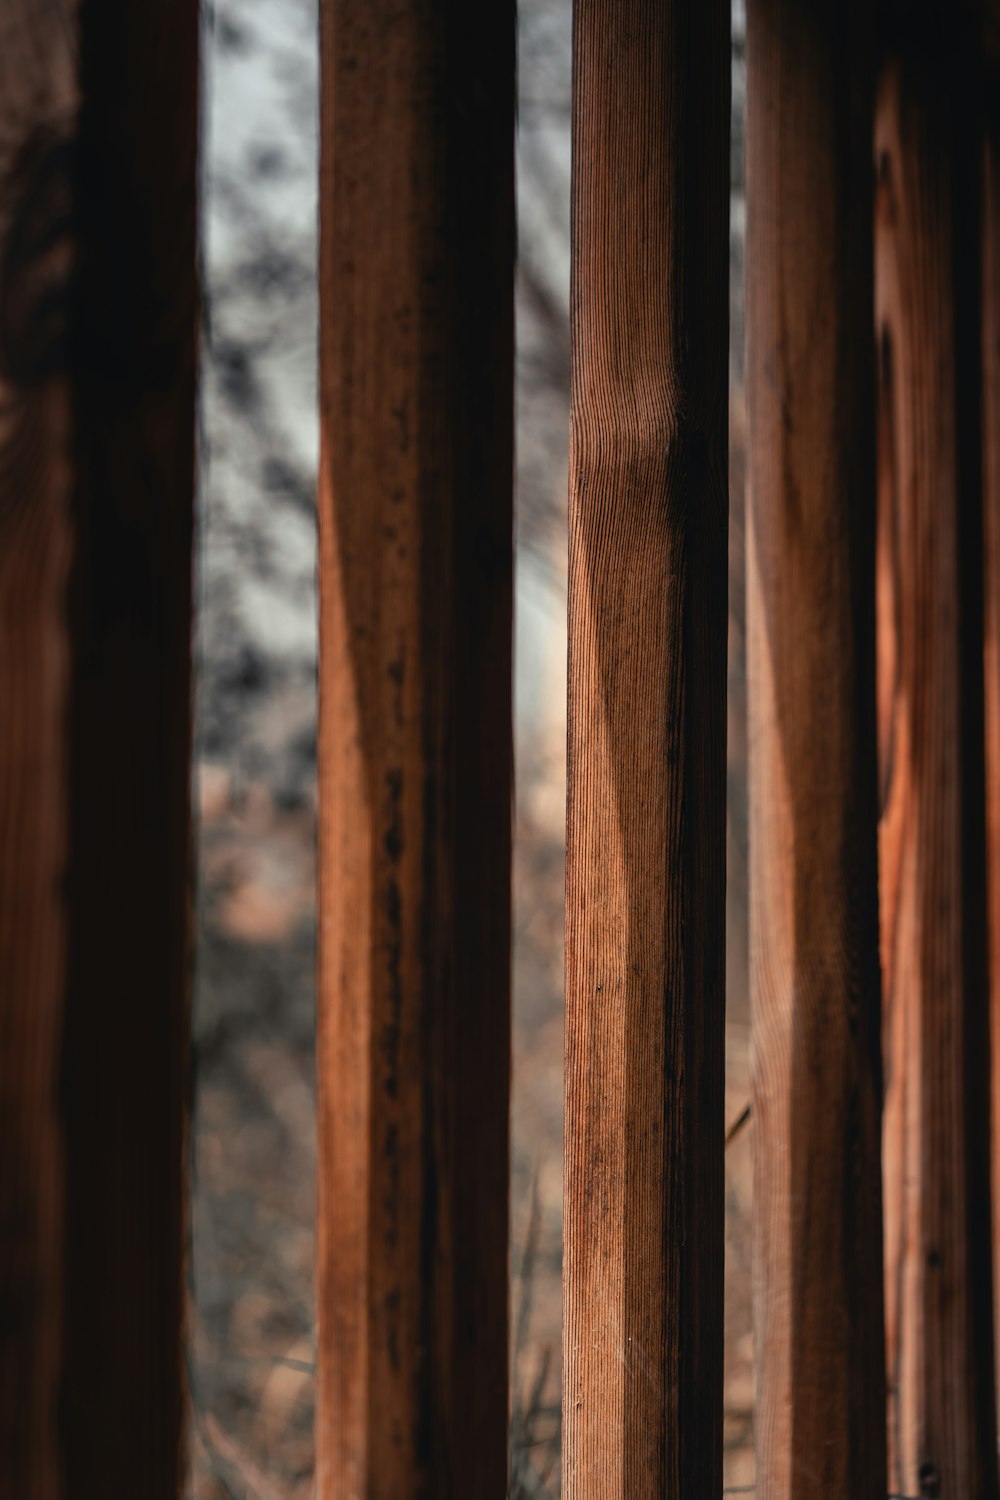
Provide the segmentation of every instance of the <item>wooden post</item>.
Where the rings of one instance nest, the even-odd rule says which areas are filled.
[[[478,1497],[499,1500],[506,1494],[512,508],[514,9],[509,0],[468,7],[435,1],[323,0],[322,19],[320,635],[319,1304],[318,1500]]]
[[[564,1493],[568,1500],[714,1500],[721,1487],[723,1182],[724,919],[726,766],[728,240],[730,25],[727,1],[577,0],[574,29],[572,334],[564,1275]]]
[[[957,10],[927,21],[900,20],[879,85],[877,113],[876,289],[880,430],[879,695],[882,703],[880,868],[886,1062],[884,1142],[890,1489],[908,1494],[990,1500],[998,1494],[992,1335],[984,834],[980,388],[979,138],[976,117],[977,57]]]
[[[0,1493],[39,1499],[176,1500],[181,1480],[184,1058],[188,953],[191,548],[195,413],[198,10],[194,0],[6,6],[0,31],[0,896]]]
[[[877,769],[875,719],[875,474],[871,243],[872,41],[868,0],[752,0],[748,6],[747,293],[750,494],[747,551],[751,957],[753,1064],[756,1437],[757,1495],[765,1500],[884,1500],[886,1485],[880,1152],[881,1075],[877,892]]]

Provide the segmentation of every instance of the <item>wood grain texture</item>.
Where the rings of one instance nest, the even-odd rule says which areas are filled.
[[[992,1074],[991,1081],[992,1202],[994,1270],[994,1349],[1000,1348],[1000,1300],[996,1295],[1000,1282],[1000,97],[994,89],[987,95],[982,146],[982,292],[984,608],[984,703],[985,715],[987,870]]]
[[[953,1500],[997,1495],[992,1333],[984,837],[980,391],[979,159],[974,58],[960,29],[950,22],[894,32],[879,86],[876,129],[876,307],[879,359],[879,668],[881,788],[880,869],[886,1082],[884,1130],[885,1223],[890,1489]]]
[[[195,414],[198,11],[196,1],[7,2],[0,13],[0,1047],[0,1492],[33,1500],[143,1497],[176,1500],[181,1478],[184,1088],[188,953],[191,556]]]
[[[61,891],[66,852],[66,747],[69,641],[64,616],[72,537],[71,384],[58,358],[58,329],[44,312],[64,292],[70,252],[64,224],[69,190],[60,149],[77,102],[72,33],[41,21],[31,0],[0,7],[0,1495],[54,1500],[60,1495],[59,1394],[62,1350],[63,1160],[58,1091],[67,927]]]
[[[721,1488],[727,553],[728,213],[730,77],[729,7],[724,1],[577,0],[574,24],[571,398],[564,1257],[564,1494],[571,1500],[709,1500]]]
[[[873,87],[870,5],[829,0],[750,0],[747,17],[747,320],[750,488],[747,535],[751,1008],[754,1154],[754,1305],[757,1490],[763,1500],[885,1500],[886,1480],[881,1201],[881,1085],[877,881],[877,767],[875,717],[875,484],[871,154]]]
[[[512,547],[514,8],[505,0],[470,9],[454,1],[324,0],[322,22],[320,631],[319,1306],[318,1496],[321,1500],[500,1499],[506,1494]]]

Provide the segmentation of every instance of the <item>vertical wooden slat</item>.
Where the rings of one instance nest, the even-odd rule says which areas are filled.
[[[64,360],[62,329],[43,314],[49,284],[63,288],[69,244],[63,219],[68,207],[67,143],[77,96],[71,30],[55,28],[26,2],[0,10],[0,1494],[55,1500],[59,1492],[58,1404],[61,1354],[63,1192],[58,1087],[67,921],[60,889],[66,854],[66,703],[69,668],[69,641],[64,616],[72,531],[71,382]],[[48,260],[40,251],[57,227]]]
[[[992,1200],[993,1227],[994,1351],[1000,1346],[1000,1204],[1000,109],[995,104],[988,110],[983,146],[982,292],[984,565],[984,690],[987,814],[987,873],[990,981]]]
[[[564,1274],[564,1493],[571,1500],[708,1500],[721,1486],[724,927],[726,760],[728,222],[730,60],[727,0],[690,5],[681,0],[577,0],[574,25],[572,334]]]
[[[322,19],[320,635],[319,1308],[318,1494],[321,1500],[472,1496],[502,1500],[506,1471],[511,705],[514,9],[509,0],[468,8],[447,1],[323,0]]]
[[[877,894],[877,770],[875,720],[875,487],[871,155],[873,86],[870,8],[866,0],[752,0],[748,6],[747,289],[750,494],[747,549],[751,963],[753,1054],[755,1320],[757,1496],[772,1500],[863,1497],[884,1500],[886,1489],[880,1151],[881,1072]]]
[[[882,808],[880,866],[886,1079],[884,1140],[890,1488],[907,1494],[977,1499],[997,1495],[992,1335],[984,841],[980,392],[979,144],[975,118],[976,58],[956,15],[914,27],[908,10],[899,20],[880,81],[877,110],[876,308],[879,357],[880,484],[879,643]]]
[[[184,1173],[189,954],[192,551],[198,291],[196,242],[199,94],[199,4],[194,0],[83,0],[79,14],[81,102],[76,145],[78,256],[72,355],[76,410],[75,564],[68,610],[72,640],[68,978],[63,1094],[66,1129],[67,1223],[65,1431],[68,1497],[175,1497],[180,1485],[182,1413],[181,1330],[186,1211]]]
[[[991,1104],[994,1324],[994,1351],[1000,1346],[1000,1179],[1000,80],[994,70],[988,80],[982,156],[982,301],[984,572],[984,690],[987,815],[987,870],[992,1074]]]
[[[34,5],[10,0],[0,22],[0,789],[0,1296],[0,1492],[35,1499],[143,1496],[177,1500],[181,1461],[184,1048],[186,1035],[191,554],[195,410],[198,10],[195,0]]]

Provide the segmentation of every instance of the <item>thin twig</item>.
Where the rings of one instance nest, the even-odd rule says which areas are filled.
[[[727,1131],[725,1138],[725,1145],[727,1148],[738,1135],[751,1118],[751,1105],[748,1101],[737,1118]]]

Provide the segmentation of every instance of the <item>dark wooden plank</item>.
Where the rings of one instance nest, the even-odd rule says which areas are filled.
[[[71,355],[76,412],[75,561],[68,609],[74,662],[69,706],[70,748],[69,936],[63,1093],[67,1172],[65,1434],[68,1496],[174,1498],[180,1485],[182,1412],[181,1332],[186,1212],[184,1170],[190,881],[191,597],[198,291],[196,230],[199,88],[197,0],[84,0],[79,13],[80,112],[76,145],[78,260]]]
[[[728,212],[730,75],[729,4],[578,0],[574,24],[572,338],[564,1258],[564,1493],[570,1500],[707,1499],[721,1487],[727,552]]]
[[[69,682],[69,641],[64,616],[72,544],[71,383],[52,343],[44,309],[49,279],[64,284],[65,226],[49,263],[38,253],[51,221],[66,212],[65,168],[54,168],[77,98],[70,36],[32,18],[27,3],[0,12],[0,1494],[57,1500],[60,1480],[58,1405],[62,1345],[63,1181],[58,1089],[67,923],[60,889],[66,854],[66,704]]]
[[[321,1499],[474,1496],[502,1500],[506,1483],[511,704],[514,10],[507,0],[471,8],[430,0],[407,5],[325,0],[322,24],[320,662],[319,1333],[318,1495]]]
[[[1000,1344],[1000,1223],[1000,95],[995,91],[989,94],[984,121],[982,161],[982,275],[984,614],[984,692],[987,812],[987,870],[992,1069],[992,1194],[994,1270],[994,1351]]]
[[[881,784],[880,870],[886,1081],[884,1144],[890,1488],[916,1496],[995,1497],[997,1484],[992,1334],[983,749],[979,166],[975,40],[958,25],[932,22],[894,27],[879,85],[876,130],[876,309],[879,358],[879,668]]]
[[[0,615],[0,1153],[2,1343],[0,1347],[0,1492],[33,1497],[177,1497],[181,1466],[184,1057],[188,955],[191,539],[194,472],[198,10],[195,1],[35,6],[14,0],[0,22]]]
[[[873,102],[871,9],[865,0],[750,0],[747,21],[747,310],[750,497],[747,532],[751,1003],[753,1054],[755,1323],[757,1496],[885,1500],[886,1480],[881,1203],[881,1085],[877,883],[877,767],[875,717],[875,475],[870,172]]]
[[[1000,62],[1000,0],[878,0],[877,9],[889,32],[896,37],[905,37],[936,28],[949,46],[957,30],[961,30],[971,46],[968,56],[973,66],[967,81],[971,83],[973,75],[982,67],[996,79]]]

